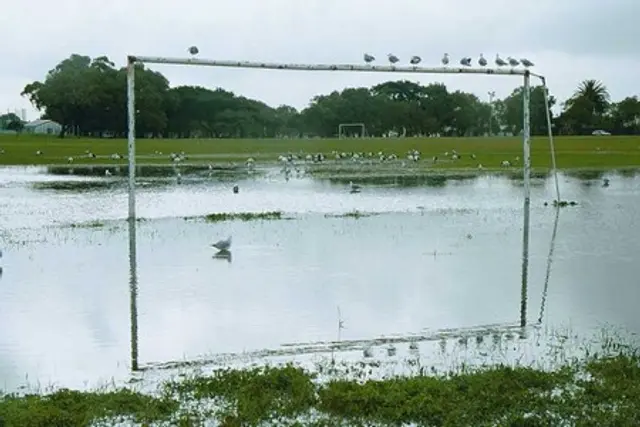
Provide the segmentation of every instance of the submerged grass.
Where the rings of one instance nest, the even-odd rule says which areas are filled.
[[[188,157],[187,163],[224,164],[231,162],[244,162],[250,156],[258,163],[276,163],[279,155],[289,153],[323,153],[331,157],[331,151],[350,152],[383,152],[404,158],[407,151],[416,149],[422,152],[423,161],[417,164],[431,167],[430,160],[434,155],[441,159],[434,169],[476,169],[479,163],[488,169],[500,169],[501,161],[515,162],[515,158],[522,155],[522,142],[520,137],[491,137],[487,138],[410,138],[388,139],[381,138],[323,139],[200,139],[181,140],[161,139],[142,139],[137,141],[137,163],[142,164],[172,164],[168,153],[184,151]],[[0,165],[68,164],[68,157],[74,157],[73,164],[110,165],[126,165],[127,159],[111,159],[112,154],[126,155],[127,143],[124,139],[57,138],[50,136],[28,135],[0,135]],[[604,137],[582,136],[570,137],[560,136],[555,139],[557,163],[560,169],[640,167],[640,136],[612,136]],[[549,145],[545,137],[533,137],[531,147],[532,167],[547,169],[550,165]],[[456,150],[462,158],[454,162],[446,161],[444,153]],[[95,158],[87,157],[86,150],[95,153]],[[42,155],[36,155],[36,151],[42,151]]]
[[[462,367],[456,372],[436,374],[426,369],[414,376],[394,377],[358,381],[337,376],[318,381],[318,374],[293,365],[257,367],[245,369],[221,369],[163,382],[156,397],[124,389],[112,392],[82,392],[63,390],[47,395],[7,396],[0,398],[0,418],[6,426],[86,426],[101,420],[128,419],[144,425],[164,420],[172,425],[203,425],[204,420],[215,420],[225,426],[288,425],[345,425],[368,426],[372,425],[469,426],[563,426],[631,426],[640,424],[640,357],[632,350],[612,355],[594,355],[568,362],[554,370],[542,370],[527,366],[498,365],[472,369]]]
[[[202,219],[208,222],[240,221],[267,220],[278,220],[285,219],[282,211],[268,211],[264,212],[251,212],[229,213],[213,213],[203,216],[196,216],[184,217],[185,220],[191,220]]]
[[[100,419],[116,417],[126,417],[132,419],[141,424],[147,424],[156,421],[169,419],[178,409],[179,404],[176,400],[165,397],[158,398],[125,389],[103,392],[83,392],[63,389],[47,395],[33,395],[19,396],[9,395],[0,397],[0,425],[7,426],[21,426],[25,427],[36,426],[64,427],[87,426]]]
[[[349,218],[358,219],[366,217],[368,217],[376,215],[380,215],[380,213],[372,212],[365,212],[357,210],[353,210],[353,211],[341,214],[325,214],[326,219],[327,218]]]

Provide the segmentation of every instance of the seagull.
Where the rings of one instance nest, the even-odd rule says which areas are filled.
[[[471,58],[467,57],[465,57],[460,60],[460,64],[464,66],[471,66]]]
[[[484,67],[488,64],[487,63],[486,57],[485,59],[482,53],[481,53],[479,58],[478,60],[478,64],[483,67]]]
[[[421,57],[419,56],[412,56],[410,60],[410,64],[415,65],[419,64],[421,61]]]
[[[363,59],[364,57],[364,61],[368,64],[371,63],[375,61],[375,57],[369,54],[365,53]]]
[[[519,65],[520,64],[518,60],[512,57],[508,57],[507,60],[508,61],[510,66],[513,67],[515,67]]]
[[[219,250],[220,251],[229,251],[232,241],[232,239],[230,235],[227,239],[221,240],[212,244],[211,246]]]
[[[499,67],[505,66],[507,65],[507,61],[506,63],[502,58],[500,58],[499,54],[496,54],[496,58],[495,61],[496,65],[501,66]]]
[[[523,66],[527,68],[535,65],[533,63],[527,59],[526,58],[522,58],[520,61]]]
[[[449,64],[449,57],[448,53],[445,53],[441,60],[441,63],[446,66],[447,65]]]
[[[195,56],[196,55],[199,53],[199,49],[195,46],[192,46],[188,48],[188,51],[190,54]]]
[[[396,56],[390,53],[389,55],[388,53],[388,59],[391,64],[394,64],[398,62],[399,60],[400,59]]]
[[[350,192],[353,193],[357,193],[361,191],[361,186],[353,183],[354,182],[350,181]]]

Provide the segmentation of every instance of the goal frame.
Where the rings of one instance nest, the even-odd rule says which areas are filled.
[[[135,312],[137,288],[136,245],[136,184],[136,141],[135,64],[156,64],[255,69],[288,71],[385,73],[400,74],[448,74],[510,76],[520,76],[523,80],[523,142],[524,218],[522,248],[522,274],[520,323],[522,327],[526,327],[526,299],[528,284],[529,233],[530,223],[531,139],[530,118],[530,101],[531,77],[536,77],[540,79],[543,87],[546,117],[551,156],[552,170],[555,181],[556,198],[559,206],[560,194],[557,173],[555,152],[549,107],[549,96],[545,76],[531,72],[529,69],[503,68],[443,67],[358,65],[346,64],[312,64],[217,60],[208,59],[128,55],[127,60],[127,100],[128,132],[128,209],[129,231],[129,255],[131,266],[130,286],[132,290],[131,297],[132,335],[137,335],[137,316]],[[137,337],[132,337],[132,370],[138,370]]]
[[[367,135],[365,123],[340,123],[338,126],[338,137],[339,139],[343,139],[343,131],[345,128],[356,127],[360,127],[361,131],[361,136],[363,139]]]

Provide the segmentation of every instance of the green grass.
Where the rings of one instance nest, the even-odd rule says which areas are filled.
[[[184,217],[185,220],[194,220],[201,219],[207,222],[213,222],[236,221],[238,220],[243,221],[270,220],[277,220],[284,219],[282,211],[267,211],[265,212],[252,212],[230,213],[213,213],[202,216],[198,216]]]
[[[141,164],[172,164],[168,157],[169,153],[184,151],[189,157],[187,163],[228,164],[232,162],[243,162],[251,156],[257,163],[276,162],[279,154],[294,153],[323,153],[328,155],[334,150],[344,152],[383,152],[404,157],[407,150],[416,149],[421,151],[423,160],[417,164],[431,167],[431,158],[438,155],[442,160],[444,152],[455,150],[463,156],[459,161],[435,164],[434,169],[476,169],[479,162],[487,169],[500,169],[502,160],[511,160],[517,167],[516,156],[522,156],[521,138],[496,137],[492,138],[444,138],[364,139],[309,139],[305,140],[281,139],[201,139],[181,140],[159,139],[137,140],[137,161]],[[0,147],[5,153],[0,154],[0,165],[47,165],[66,164],[68,157],[74,157],[74,164],[92,164],[97,165],[126,164],[126,159],[113,160],[109,157],[114,153],[127,154],[127,140],[110,139],[60,138],[48,136],[26,135],[0,135]],[[555,137],[558,168],[564,169],[579,168],[596,169],[640,167],[640,136],[614,136],[588,137]],[[548,140],[543,137],[534,137],[531,146],[532,166],[538,169],[547,169],[550,165],[550,154]],[[98,158],[92,159],[85,156],[86,149],[92,151]],[[39,149],[44,153],[40,157],[35,154]],[[470,157],[472,153],[478,157],[474,160]]]
[[[640,424],[640,357],[631,351],[608,356],[594,355],[567,363],[554,370],[546,371],[524,366],[492,366],[476,369],[463,369],[445,374],[434,374],[423,368],[418,375],[358,381],[337,376],[318,382],[318,375],[292,365],[243,369],[220,369],[209,373],[168,380],[161,385],[156,397],[124,389],[113,391],[82,392],[63,390],[46,395],[6,396],[0,399],[0,418],[8,426],[85,426],[94,421],[130,417],[145,425],[161,419],[175,425],[192,426],[201,425],[204,419],[217,419],[223,426],[294,425],[334,426],[341,425],[384,425],[395,426],[410,422],[426,426],[538,426],[559,425],[586,426],[635,426]],[[361,362],[351,370],[369,370],[368,366]]]
[[[350,218],[357,219],[378,215],[381,213],[368,212],[364,212],[357,210],[341,214],[325,214],[326,219],[327,218]]]

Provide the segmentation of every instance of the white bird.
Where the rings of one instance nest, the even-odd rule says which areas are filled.
[[[364,61],[368,64],[371,63],[375,61],[375,57],[367,53],[365,53],[363,59],[364,57]]]
[[[478,64],[483,67],[484,67],[488,64],[487,63],[486,57],[485,59],[482,53],[481,53],[478,60]]]
[[[446,66],[447,65],[449,64],[449,57],[448,53],[445,53],[441,60],[441,63]]]
[[[421,57],[419,56],[412,56],[410,60],[410,64],[415,65],[419,64],[421,61]]]
[[[460,64],[464,66],[471,66],[471,60],[473,60],[469,57],[465,57],[460,60]]]
[[[506,64],[508,63],[501,58],[500,58],[499,54],[496,54],[496,55],[495,63],[500,67],[508,65]]]
[[[534,63],[525,58],[522,58],[520,61],[523,66],[527,68],[535,65],[534,64]]]
[[[227,239],[219,240],[219,241],[212,244],[211,246],[219,250],[220,251],[227,251],[230,249],[232,241],[232,237],[230,235]]]
[[[507,60],[509,64],[511,67],[515,67],[519,65],[521,63],[518,60],[512,57],[507,57]]]
[[[391,64],[394,64],[398,62],[399,60],[400,59],[396,56],[390,53],[389,55],[388,53],[388,59]]]
[[[188,52],[192,55],[197,55],[199,53],[199,49],[195,46],[192,46],[188,48]]]

